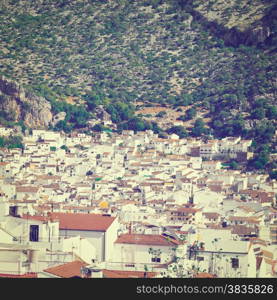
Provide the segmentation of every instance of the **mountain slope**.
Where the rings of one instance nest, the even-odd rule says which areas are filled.
[[[70,100],[71,104],[84,105],[91,111],[99,104],[104,105],[116,122],[125,121],[134,114],[121,117],[122,113],[118,113],[118,108],[123,109],[122,103],[150,103],[169,104],[174,107],[192,105],[198,110],[204,108],[208,113],[210,133],[218,137],[229,135],[241,135],[262,140],[263,131],[267,130],[271,133],[264,143],[272,143],[276,116],[276,43],[276,24],[272,19],[275,9],[273,1],[237,1],[233,0],[199,1],[184,1],[180,0],[104,1],[89,0],[85,1],[45,0],[36,1],[18,0],[7,0],[0,3],[0,62],[1,72],[49,100],[54,111],[58,100]],[[262,23],[269,27],[269,32],[261,38],[257,36],[257,42],[253,43],[254,34],[250,41],[241,39],[241,35],[258,30]],[[84,124],[88,116],[82,113],[80,124]],[[61,106],[54,113],[60,112],[66,105]]]

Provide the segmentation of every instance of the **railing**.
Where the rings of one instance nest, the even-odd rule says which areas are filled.
[[[131,271],[153,271],[160,266],[158,265],[160,264],[147,263],[143,263],[125,262],[106,262],[106,269],[114,270]]]
[[[30,261],[25,261],[21,263],[21,266],[24,267],[29,267],[31,263]]]
[[[61,243],[61,242],[63,239],[63,237],[55,237],[50,239],[48,238],[39,238],[38,241],[30,241],[29,236],[22,236],[18,237],[14,237],[13,242],[14,240],[14,243],[24,244],[29,243]]]

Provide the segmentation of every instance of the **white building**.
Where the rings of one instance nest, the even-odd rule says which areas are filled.
[[[248,267],[248,249],[249,245],[248,242],[236,240],[228,237],[226,230],[221,230],[224,235],[220,235],[218,230],[216,229],[209,234],[208,230],[204,231],[200,238],[189,244],[187,250],[187,260],[193,261],[195,267],[199,267],[202,272],[206,272],[214,274],[218,277],[247,277]]]
[[[107,261],[111,260],[113,251],[113,244],[117,237],[119,227],[118,223],[118,219],[114,217],[97,214],[84,214],[62,213],[51,213],[50,216],[51,219],[59,221],[59,229],[61,237],[74,237],[79,236],[85,238],[95,247],[96,251],[96,257],[98,261]]]
[[[164,264],[171,261],[175,254],[175,249],[180,243],[176,240],[167,237],[162,235],[144,234],[124,234],[119,236],[115,243],[113,259],[114,263],[121,263],[129,266],[138,270],[145,269],[146,266],[149,271],[156,266],[160,264]]]

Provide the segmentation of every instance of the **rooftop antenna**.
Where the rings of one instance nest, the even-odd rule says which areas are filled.
[[[194,204],[194,197],[193,184],[191,190],[191,191],[188,202],[190,204]]]

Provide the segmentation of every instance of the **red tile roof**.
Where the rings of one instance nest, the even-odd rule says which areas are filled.
[[[37,215],[33,216],[24,214],[22,217],[23,219],[34,220],[39,221],[43,221],[43,222],[48,220],[49,218],[46,216],[35,216]]]
[[[194,278],[215,278],[218,276],[209,273],[203,272],[201,272],[196,274],[195,273]]]
[[[53,267],[43,270],[43,271],[56,276],[63,278],[69,278],[77,276],[81,277],[82,276],[81,272],[81,268],[87,266],[88,264],[84,262],[78,261],[72,261],[74,262],[65,263],[65,264]]]
[[[2,274],[1,272],[0,277],[1,278],[37,278],[37,273],[28,273],[20,275],[8,274]]]
[[[154,276],[158,273],[152,272],[134,271],[129,271],[111,270],[103,270],[103,277],[106,278],[149,278],[156,277]]]
[[[47,220],[45,219],[58,220],[59,222],[59,229],[74,230],[97,231],[105,231],[108,229],[115,219],[115,217],[105,216],[98,214],[71,213],[49,213],[48,217],[32,216],[28,216],[29,219],[40,220]],[[27,218],[26,215],[22,217]]]
[[[115,219],[115,217],[105,216],[104,216],[100,214],[85,214],[79,213],[81,214],[65,213],[51,213],[51,217],[52,219],[56,219],[60,221],[60,226],[59,224],[60,229],[79,230],[103,231],[105,231],[108,229]]]
[[[115,243],[128,244],[146,245],[165,246],[175,246],[180,244],[180,242],[179,241],[168,238],[161,235],[140,234],[124,234],[120,236],[119,236]]]
[[[256,234],[258,230],[256,228],[252,228],[242,225],[238,225],[230,227],[232,228],[232,234],[243,235],[247,235]]]
[[[187,207],[181,207],[176,210],[176,211],[185,213],[189,214],[191,213],[195,213],[201,210],[199,209],[198,209]]]
[[[258,224],[261,222],[255,217],[251,217],[235,216],[230,216],[229,219],[231,221],[245,222],[249,223]]]
[[[16,188],[16,192],[27,193],[37,193],[39,189],[39,187],[25,186],[17,186]]]
[[[202,214],[208,219],[218,219],[220,216],[220,214],[211,212],[206,212]]]

